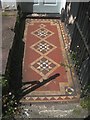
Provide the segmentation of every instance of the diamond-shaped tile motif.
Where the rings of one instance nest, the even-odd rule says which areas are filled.
[[[41,40],[43,41],[40,41],[36,43],[29,48],[31,48],[42,55],[44,54],[45,55],[49,53],[55,49],[56,47],[56,46],[50,43],[45,40]]]
[[[79,101],[80,99],[80,95],[78,94],[76,89],[80,89],[77,87],[75,89],[75,87],[74,83],[76,79],[74,75],[75,74],[71,74],[71,70],[66,68],[67,67],[60,66],[60,63],[63,62],[67,61],[67,65],[68,63],[69,65],[68,60],[66,55],[66,51],[64,49],[64,44],[60,36],[63,35],[60,21],[56,19],[28,19],[28,24],[26,21],[26,28],[24,36],[25,44],[24,57],[22,66],[23,68],[23,72],[22,76],[23,78],[22,80],[25,85],[21,87],[23,88],[21,89],[28,89],[27,94],[19,101],[24,103],[28,102],[32,103],[43,102],[66,102],[64,103]],[[73,82],[72,77],[74,77],[74,81]]]
[[[36,30],[31,33],[32,34],[36,36],[41,39],[47,39],[45,38],[49,37],[53,34],[55,34],[53,32],[44,27],[40,26],[40,28]]]
[[[31,68],[42,76],[47,75],[48,75],[54,71],[55,69],[59,67],[59,63],[58,65],[56,62],[49,58],[45,56],[46,57],[41,57],[32,63],[31,64]]]

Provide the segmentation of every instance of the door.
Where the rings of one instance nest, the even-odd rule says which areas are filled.
[[[60,13],[62,7],[66,8],[65,7],[66,0],[28,0],[28,2],[25,2],[26,1],[24,0],[19,0],[20,1],[22,2],[19,2],[17,1],[17,7],[19,5],[21,8],[23,12],[34,13]],[[24,1],[23,3],[22,1]]]
[[[60,13],[60,4],[59,0],[34,0],[33,7],[33,12],[40,13]]]

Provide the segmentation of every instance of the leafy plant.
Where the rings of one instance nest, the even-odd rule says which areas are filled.
[[[75,53],[75,52],[70,50],[68,56],[69,54],[70,60],[71,58],[73,65],[78,68],[79,68],[79,62],[77,58],[77,53]]]
[[[68,68],[71,68],[73,66],[70,64],[60,63],[60,65]]]
[[[19,112],[18,106],[18,102],[16,98],[15,97],[14,93],[13,92],[9,90],[9,86],[8,81],[5,77],[6,76],[1,76],[0,79],[0,84],[2,84],[2,119],[6,119],[5,118],[7,119],[13,116],[17,113]]]
[[[84,97],[83,100],[82,98],[80,103],[83,108],[88,108],[86,109],[90,110],[90,96],[86,96],[88,97]]]

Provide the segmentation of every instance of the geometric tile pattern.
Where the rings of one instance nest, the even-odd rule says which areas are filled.
[[[59,102],[63,103],[74,102],[76,101],[77,103],[79,100],[79,96],[49,96],[45,97],[43,96],[37,97],[39,96],[34,96],[32,97],[28,96],[27,97],[23,97],[23,99],[21,100],[22,104],[24,102],[28,102],[26,103],[31,102]]]
[[[31,48],[37,52],[42,55],[44,55],[48,54],[56,48],[56,46],[50,43],[45,40],[40,40],[40,41],[34,44],[29,48]]]
[[[59,67],[59,63],[58,65],[56,62],[49,58],[45,56],[46,57],[41,57],[32,63],[31,62],[31,66],[30,67],[35,71],[42,76],[43,76],[46,75],[44,76],[48,75],[57,68]]]
[[[59,67],[59,64],[58,64],[54,61],[46,56],[48,54],[54,50],[56,47],[57,49],[57,47],[46,40],[46,38],[47,38],[53,35],[54,33],[46,28],[45,29],[45,25],[44,24],[40,24],[39,29],[35,29],[37,30],[31,32],[31,34],[32,34],[40,39],[40,41],[35,43],[31,46],[29,47],[32,49],[36,52],[42,55],[41,56],[45,55],[44,56],[44,57],[39,58],[30,64],[30,66],[32,69],[43,77],[43,76],[47,76],[48,75],[52,72],[57,68]]]
[[[33,65],[39,72],[44,74],[45,75],[56,66],[56,65],[47,59],[43,57],[43,58],[38,61],[36,61],[38,62]]]
[[[40,25],[40,28],[36,30],[31,33],[32,34],[41,39],[47,39],[45,38],[49,37],[54,34],[54,33],[43,26]]]

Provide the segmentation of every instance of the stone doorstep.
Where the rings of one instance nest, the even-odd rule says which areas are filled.
[[[34,13],[32,14],[27,14],[27,17],[32,18],[60,18],[60,14],[52,14],[42,13],[40,14]]]

